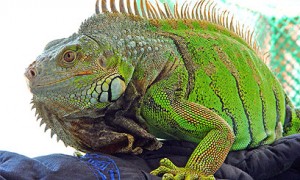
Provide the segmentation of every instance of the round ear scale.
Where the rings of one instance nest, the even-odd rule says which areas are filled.
[[[118,76],[113,79],[112,80],[110,84],[109,90],[110,94],[109,99],[111,101],[115,101],[125,92],[126,86],[124,80],[121,76]]]

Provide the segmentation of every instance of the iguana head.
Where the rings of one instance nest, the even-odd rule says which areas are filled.
[[[59,117],[79,117],[83,111],[89,110],[92,114],[88,115],[96,117],[101,115],[101,110],[109,105],[109,103],[115,101],[122,95],[125,90],[126,84],[124,77],[118,71],[118,64],[120,59],[107,47],[100,46],[96,41],[86,35],[73,34],[71,37],[52,41],[46,47],[44,51],[27,69],[25,74],[28,80],[28,84],[30,89],[33,94],[33,103],[55,104],[55,107],[59,107],[56,113]]]
[[[109,44],[105,42],[96,41],[91,37],[82,33],[78,33],[67,38],[55,40],[47,44],[43,52],[26,70],[25,75],[28,81],[28,85],[33,95],[32,102],[38,116],[41,120],[41,124],[46,123],[46,129],[51,129],[51,135],[56,134],[58,139],[61,139],[65,144],[76,148],[83,151],[92,151],[117,152],[116,146],[122,150],[123,147],[114,145],[124,141],[128,142],[128,135],[124,134],[116,133],[114,129],[105,123],[103,117],[106,111],[107,107],[116,101],[124,92],[128,83],[131,70],[126,65],[127,71],[123,71],[124,63],[122,63],[118,54],[111,49]]]

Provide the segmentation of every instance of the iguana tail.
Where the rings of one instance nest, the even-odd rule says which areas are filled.
[[[290,118],[287,118],[290,120],[286,120],[286,122],[284,124],[284,136],[287,136],[288,135],[300,133],[300,109],[292,109],[290,112]]]

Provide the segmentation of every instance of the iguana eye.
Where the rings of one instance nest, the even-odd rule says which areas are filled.
[[[70,50],[66,51],[63,55],[63,60],[67,62],[71,62],[75,60],[76,58],[76,52]]]

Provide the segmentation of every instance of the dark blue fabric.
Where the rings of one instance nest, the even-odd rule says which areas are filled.
[[[120,180],[120,172],[118,167],[113,159],[112,159],[107,156],[98,154],[86,154],[85,156],[81,157],[81,160],[88,162],[91,167],[90,168],[95,170],[97,173],[93,174],[99,179],[103,179]]]
[[[75,180],[109,180],[130,179],[134,180],[145,179],[160,179],[160,178],[153,176],[148,173],[150,170],[146,165],[143,160],[135,156],[128,155],[128,161],[119,158],[114,156],[99,154],[87,154],[80,158],[73,156],[58,154],[54,154],[33,158],[29,158],[19,154],[5,151],[0,151],[0,180],[4,179],[13,180],[31,180],[35,179],[50,180]],[[129,159],[133,159],[131,163]],[[133,163],[134,160],[137,163]]]
[[[283,177],[284,180],[297,178],[300,179],[300,170],[299,165],[300,161],[300,134],[296,134],[291,136],[285,137],[276,141],[274,144],[266,146],[262,146],[256,149],[239,151],[235,152],[231,152],[226,159],[225,163],[232,165],[241,169],[256,179],[281,179],[280,176],[283,176],[284,173],[286,177]]]
[[[50,155],[34,158],[30,158],[14,153],[4,151],[0,151],[0,177],[4,179],[13,180],[26,180],[41,179],[45,180],[60,179],[95,179],[94,177],[93,170],[83,163],[81,163],[79,159],[75,157],[60,154],[56,154]]]
[[[29,158],[15,153],[4,151],[0,151],[0,180],[4,179],[13,180],[27,180],[37,179],[50,180],[62,179],[66,180],[71,179],[108,179],[118,180],[128,179],[132,180],[137,179],[161,179],[148,173],[157,167],[161,158],[168,157],[178,166],[184,166],[190,155],[193,151],[196,145],[188,142],[170,141],[165,141],[163,147],[156,151],[146,151],[139,156],[120,154],[114,156],[94,153],[88,154],[80,158],[73,156],[58,154],[49,155],[33,158]],[[274,143],[273,145],[263,146],[256,149],[233,152],[230,153],[221,168],[216,172],[215,177],[218,179],[282,179],[300,179],[300,134],[282,138]]]

